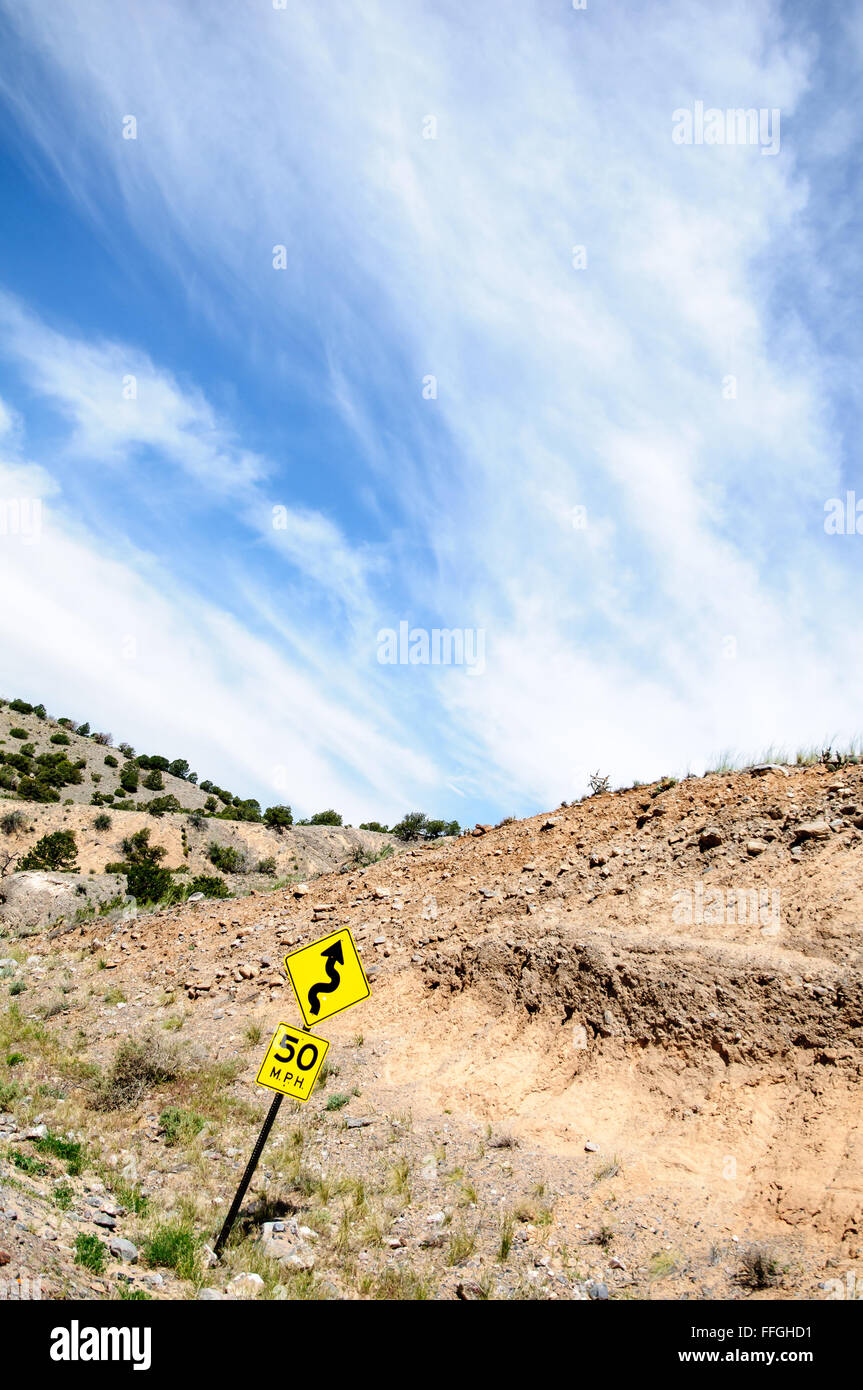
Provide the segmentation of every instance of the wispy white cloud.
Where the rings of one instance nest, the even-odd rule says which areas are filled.
[[[840,445],[825,403],[829,384],[813,321],[775,293],[784,245],[804,241],[808,185],[794,142],[793,114],[812,84],[812,54],[784,29],[781,8],[767,0],[574,11],[516,0],[404,7],[387,0],[236,9],[155,1],[133,17],[104,0],[89,0],[85,25],[67,8],[6,3],[40,58],[25,74],[22,122],[110,241],[137,237],[170,268],[192,305],[234,341],[253,331],[276,372],[290,369],[351,431],[364,465],[352,483],[358,509],[349,535],[321,512],[293,505],[288,528],[258,530],[312,581],[354,598],[339,648],[321,634],[316,690],[336,650],[355,706],[410,727],[419,763],[401,785],[421,789],[432,756],[445,780],[510,808],[573,793],[598,762],[623,778],[701,763],[721,746],[810,741],[824,730],[855,732],[860,663],[843,636],[855,621],[844,552],[826,545],[819,518],[842,473]],[[266,461],[243,450],[202,399],[143,363],[151,388],[138,431],[194,475],[226,486],[239,469],[246,502],[260,520],[280,497]],[[488,631],[488,669],[481,680],[373,668],[374,627],[418,613]],[[82,442],[107,456],[135,442],[113,390],[119,365],[114,349],[87,349],[61,373],[37,344],[41,384],[67,401]],[[749,148],[677,147],[671,140],[672,112],[699,99],[723,107],[781,108],[782,153],[768,160]],[[58,95],[53,115],[26,95],[45,62]],[[310,658],[316,630],[291,621],[291,641]],[[564,522],[574,505],[587,507],[586,531]],[[125,114],[138,117],[138,139],[121,139]],[[287,270],[272,269],[273,245],[287,247]],[[422,398],[425,376],[437,377],[437,398]],[[573,247],[586,247],[586,268],[574,268]],[[71,112],[77,139],[61,138]]]
[[[356,824],[363,817],[401,814],[404,779],[428,794],[438,782],[434,764],[413,751],[396,729],[366,708],[361,715],[317,674],[306,674],[281,646],[253,635],[235,617],[177,585],[176,579],[150,556],[119,543],[113,553],[52,506],[39,537],[26,545],[17,534],[0,534],[2,677],[5,692],[62,692],[63,707],[54,711],[111,725],[120,737],[133,734],[140,747],[185,757],[234,791],[257,794],[265,804],[286,799],[305,813],[333,804]],[[0,499],[56,495],[57,488],[43,470],[14,459],[0,461]]]

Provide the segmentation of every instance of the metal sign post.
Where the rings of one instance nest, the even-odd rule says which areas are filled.
[[[214,1247],[214,1254],[218,1257],[230,1234],[252,1177],[258,1164],[262,1152],[283,1100],[283,1093],[276,1092],[233,1201]]]
[[[305,1021],[300,1030],[281,1022],[274,1034],[257,1074],[256,1083],[276,1092],[221,1230],[214,1246],[214,1254],[218,1258],[228,1239],[285,1095],[302,1102],[308,1101],[329,1048],[329,1041],[310,1033],[309,1018],[325,1019],[369,997],[369,986],[351,933],[344,929],[285,958],[286,969]],[[321,995],[331,996],[322,1006]]]

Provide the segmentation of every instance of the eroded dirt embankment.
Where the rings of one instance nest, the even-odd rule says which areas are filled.
[[[253,1086],[263,1036],[296,1013],[280,957],[342,925],[352,928],[371,979],[372,999],[326,1024],[343,1108],[328,1110],[330,1088],[315,1094],[297,1121],[305,1163],[359,1182],[380,1170],[383,1246],[366,1249],[367,1269],[435,1266],[433,1287],[445,1297],[467,1276],[514,1297],[515,1275],[552,1296],[578,1296],[587,1274],[623,1297],[750,1297],[739,1281],[739,1253],[749,1243],[764,1243],[776,1269],[755,1296],[824,1297],[823,1284],[863,1269],[863,1128],[860,1121],[863,1072],[863,770],[814,768],[714,776],[591,798],[588,802],[318,878],[303,897],[289,890],[219,903],[205,901],[126,922],[86,924],[60,941],[28,937],[18,1005],[53,1037],[75,1035],[81,1064],[106,1067],[121,1038],[176,1023],[184,1047],[241,1070],[229,1090],[232,1120],[207,1129],[185,1171],[152,1124],[164,1104],[203,1105],[191,1089],[143,1101],[96,1139],[132,1154],[150,1188],[219,1207],[251,1138],[266,1101]],[[507,1210],[542,1211],[535,1219],[517,1218],[514,1252],[502,1266],[498,1248]],[[35,1076],[26,1082],[53,1127],[52,1101]],[[349,1274],[327,1266],[330,1282],[348,1292]],[[307,1220],[317,1219],[312,1197],[295,1196]],[[82,1098],[76,1122],[99,1126]]]

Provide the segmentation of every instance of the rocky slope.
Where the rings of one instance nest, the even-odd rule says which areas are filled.
[[[863,1145],[859,1101],[863,1047],[863,882],[863,770],[759,769],[619,792],[319,879],[304,896],[290,890],[228,902],[203,902],[49,941],[8,942],[4,1046],[23,1058],[3,1075],[7,1106],[3,1207],[20,1206],[18,1221],[0,1229],[12,1265],[37,1256],[10,1248],[23,1219],[32,1241],[48,1240],[64,1277],[81,1279],[70,1253],[76,1233],[99,1230],[93,1197],[124,1210],[112,1220],[143,1254],[137,1266],[113,1261],[90,1285],[96,1297],[128,1285],[162,1296],[697,1298],[839,1297],[863,1284]],[[220,1266],[170,1271],[148,1244],[161,1221],[212,1240],[269,1100],[253,1081],[270,1031],[297,1016],[280,957],[337,926],[351,926],[372,980],[372,998],[321,1029],[332,1040],[330,1076],[307,1105],[281,1117],[264,1157],[241,1239]],[[174,1039],[183,1060],[114,1112],[92,1109],[99,1076],[111,1078],[118,1046],[127,1038]],[[26,1174],[7,1154],[41,1152],[25,1135],[38,1123],[84,1140],[89,1155],[82,1175]],[[163,1114],[170,1106],[195,1115],[181,1147],[167,1141]],[[58,1179],[72,1188],[71,1206],[61,1215],[46,1204]],[[135,1214],[123,1173],[133,1174],[150,1207]]]
[[[190,875],[219,873],[237,893],[252,887],[265,889],[270,878],[299,880],[335,870],[358,855],[375,856],[388,847],[398,851],[400,843],[391,836],[344,827],[292,826],[279,832],[264,825],[207,818],[197,825],[178,813],[158,818],[143,812],[108,811],[110,826],[106,829],[95,828],[99,811],[89,807],[42,806],[19,802],[14,805],[25,816],[26,824],[7,833],[0,832],[0,853],[7,851],[21,858],[42,836],[60,830],[73,831],[78,849],[76,864],[82,874],[102,874],[107,864],[124,860],[123,841],[142,829],[149,829],[151,845],[165,848],[164,865],[171,869],[187,869]],[[235,850],[246,863],[242,873],[226,872],[213,866],[210,857],[211,845]],[[258,864],[273,859],[266,875],[257,871]]]

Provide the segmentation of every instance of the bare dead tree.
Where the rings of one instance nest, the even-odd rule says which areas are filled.
[[[0,852],[0,879],[12,874],[15,870],[20,860],[21,855],[11,850],[2,849]]]

